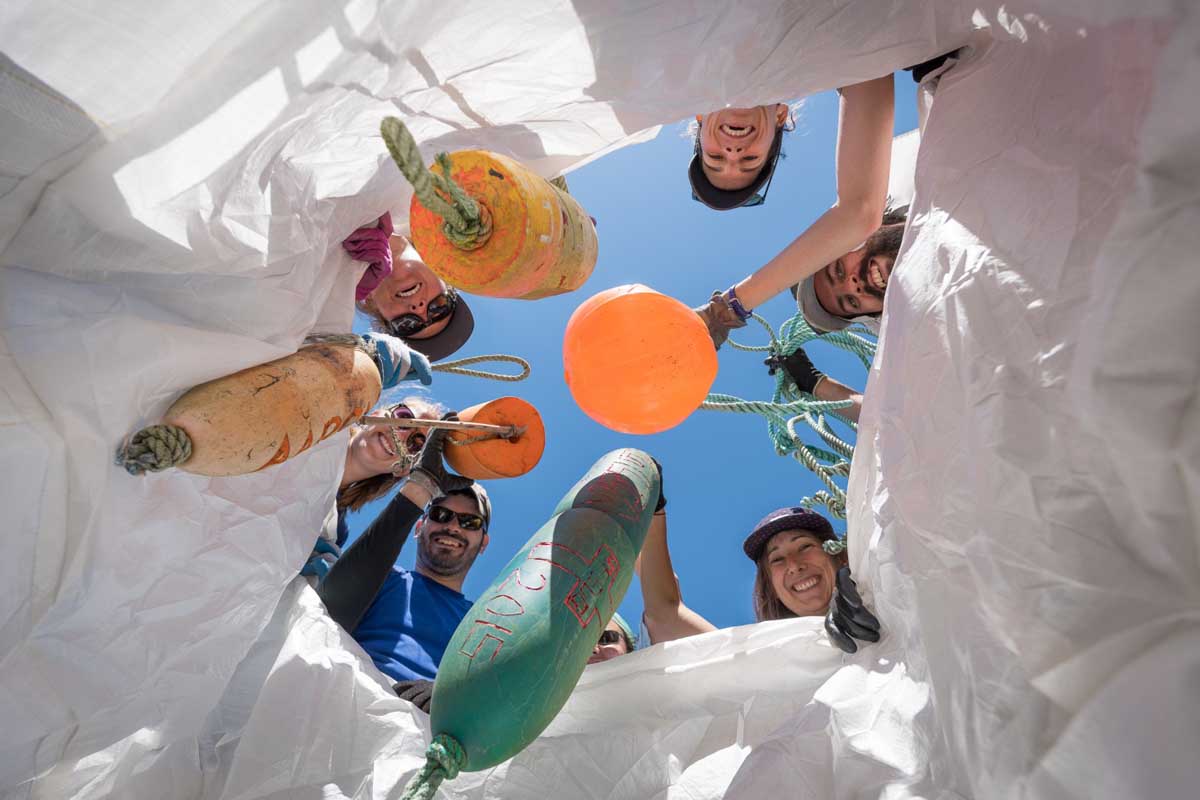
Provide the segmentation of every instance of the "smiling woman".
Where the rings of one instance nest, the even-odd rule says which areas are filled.
[[[434,360],[451,355],[465,343],[473,331],[474,319],[469,307],[456,290],[441,279],[425,264],[417,250],[403,236],[395,235],[389,239],[393,256],[393,269],[365,299],[357,304],[359,310],[373,319],[378,329],[401,338],[410,346]]]
[[[357,425],[352,430],[350,443],[347,449],[345,466],[337,497],[338,510],[357,510],[367,503],[385,494],[409,473],[414,460],[426,441],[426,432],[419,428],[400,428],[383,425]],[[444,409],[438,404],[420,397],[410,396],[386,409],[386,416],[436,420],[442,416]]]

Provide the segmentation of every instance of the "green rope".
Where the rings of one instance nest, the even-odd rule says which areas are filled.
[[[792,456],[816,475],[826,488],[802,499],[800,505],[809,508],[824,506],[831,516],[843,520],[847,514],[845,490],[835,480],[848,478],[854,447],[829,427],[834,419],[856,432],[857,425],[837,412],[852,405],[851,401],[821,401],[799,390],[781,367],[775,371],[775,390],[770,401],[749,400],[718,393],[710,393],[700,408],[709,410],[760,415],[767,420],[768,432],[778,454]],[[755,313],[754,318],[768,333],[769,343],[765,345],[745,345],[729,339],[729,344],[737,350],[764,353],[781,361],[797,349],[820,336],[822,341],[854,353],[868,370],[875,354],[876,344],[853,327],[831,333],[819,334],[810,327],[800,312],[782,324],[778,336],[764,318]],[[808,424],[826,447],[817,446],[803,442],[796,428],[799,423]]]
[[[189,436],[181,427],[166,424],[148,426],[137,432],[119,447],[116,454],[116,464],[124,468],[130,475],[140,475],[147,471],[162,471],[186,462],[192,454],[192,444]]]
[[[400,800],[431,800],[443,781],[454,779],[466,762],[465,750],[454,738],[446,734],[438,734],[433,739],[426,751],[426,763],[408,784]]]
[[[419,202],[432,213],[443,218],[443,232],[447,239],[462,249],[473,249],[483,245],[491,234],[491,220],[487,210],[465,192],[451,178],[451,158],[445,153],[437,155],[436,162],[442,171],[441,176],[427,169],[417,144],[411,133],[400,119],[388,116],[381,123],[381,133],[388,151],[404,176],[412,186]]]

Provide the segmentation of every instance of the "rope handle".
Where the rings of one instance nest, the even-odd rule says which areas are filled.
[[[419,203],[431,212],[443,219],[443,233],[449,241],[461,249],[475,249],[485,244],[491,233],[491,214],[451,179],[452,165],[449,154],[438,154],[435,161],[443,174],[432,172],[426,167],[415,138],[405,124],[397,117],[389,116],[383,119],[380,126],[381,135],[390,155],[412,187]]]
[[[517,356],[505,354],[489,354],[462,358],[451,361],[436,363],[431,366],[434,371],[507,382],[516,382],[524,380],[531,374],[531,366],[526,360]],[[516,375],[505,374],[465,368],[469,365],[486,362],[511,363],[521,366],[521,372]]]

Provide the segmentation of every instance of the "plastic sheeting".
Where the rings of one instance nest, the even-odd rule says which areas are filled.
[[[544,737],[507,765],[447,785],[450,797],[1191,797],[1200,781],[1200,655],[1198,330],[1200,141],[1193,91],[1200,82],[1200,18],[1194,4],[1098,2],[967,6],[927,1],[654,5],[392,2],[166,3],[11,3],[0,10],[0,154],[0,332],[0,502],[6,513],[0,593],[0,787],[11,797],[392,797],[420,762],[427,732],[294,576],[329,508],[345,441],[336,437],[274,470],[233,480],[166,474],[131,482],[110,463],[114,435],[156,415],[186,386],[290,352],[310,330],[348,327],[354,276],[335,244],[360,221],[405,206],[403,182],[378,149],[374,129],[384,112],[403,115],[429,152],[471,144],[510,154],[550,175],[702,108],[779,100],[885,73],[969,42],[973,49],[942,81],[923,136],[909,234],[889,295],[881,347],[869,383],[849,493],[851,559],[889,634],[853,658],[831,650],[813,619],[718,632],[593,667]]]

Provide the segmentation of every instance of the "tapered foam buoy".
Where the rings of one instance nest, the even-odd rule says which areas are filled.
[[[623,433],[650,434],[674,427],[696,410],[706,397],[717,374],[717,356],[705,326],[696,313],[678,301],[641,284],[620,286],[598,293],[579,306],[568,321],[563,344],[565,380],[577,405],[590,417],[604,426]]]
[[[446,461],[459,474],[478,480],[518,477],[527,473],[538,464],[545,448],[545,429],[540,415],[535,407],[520,398],[508,396],[500,398],[459,411],[458,416],[461,421],[524,428],[522,432],[512,438],[492,438],[479,440],[479,431],[455,431],[449,435],[445,455]]]
[[[562,499],[550,519],[533,534],[465,616],[446,647],[433,688],[430,725],[434,737],[427,754],[429,762],[409,786],[405,796],[431,796],[438,783],[462,770],[481,771],[511,758],[535,739],[557,714],[576,685],[595,644],[624,595],[651,520],[659,490],[659,474],[650,456],[640,450],[624,449],[604,455]]]
[[[165,413],[162,424],[139,431],[119,454],[127,470],[134,473],[174,466],[187,472],[210,476],[229,476],[255,472],[294,457],[357,420],[378,401],[381,391],[381,376],[373,359],[356,346],[337,344],[313,344],[291,355],[201,384],[184,393]],[[157,438],[182,437],[191,454],[177,448],[177,459],[155,461],[151,449]]]

